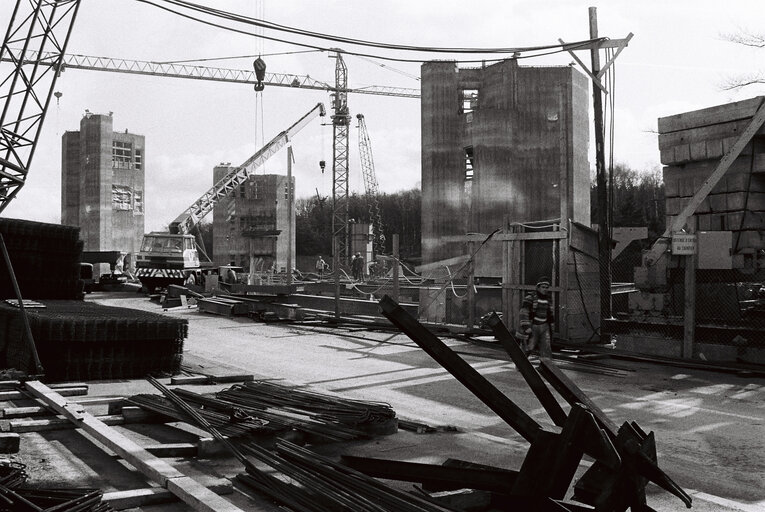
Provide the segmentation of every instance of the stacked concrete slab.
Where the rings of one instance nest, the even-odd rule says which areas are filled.
[[[680,114],[659,119],[659,145],[665,186],[667,225],[684,209],[692,197],[701,187],[749,124],[765,97],[756,97],[751,99]],[[729,231],[733,233],[732,242],[733,268],[743,268],[752,265],[757,253],[765,247],[765,128],[761,128],[695,212],[698,231]]]

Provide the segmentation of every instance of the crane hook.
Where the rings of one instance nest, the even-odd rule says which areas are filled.
[[[257,82],[254,87],[255,91],[259,92],[264,90],[264,86],[263,81],[265,77],[266,65],[265,61],[259,56],[253,63],[255,73],[257,80]]]

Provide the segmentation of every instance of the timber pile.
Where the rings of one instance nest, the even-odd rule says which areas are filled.
[[[24,464],[6,461],[0,464],[0,497],[2,510],[33,510],[41,512],[109,512],[114,510],[110,505],[102,501],[103,494],[99,489],[79,488],[33,488],[23,486],[27,478]]]
[[[80,280],[80,263],[84,244],[79,238],[79,228],[75,227],[13,219],[0,219],[0,232],[5,242],[22,296],[27,299],[76,299],[81,297],[83,292],[83,284]],[[0,298],[16,298],[11,282],[5,259],[0,257]]]
[[[751,99],[680,114],[658,119],[659,143],[665,188],[667,226],[687,206],[691,198],[700,188],[751,121],[765,97],[756,97]],[[733,268],[744,268],[747,258],[756,257],[756,251],[765,248],[765,241],[762,234],[765,229],[765,145],[762,138],[765,133],[763,126],[733,162],[728,170],[695,211],[699,231],[733,231]]]
[[[183,345],[188,329],[188,321],[136,310],[98,305],[90,302],[45,300],[40,302],[46,307],[28,309],[27,313],[36,347],[48,381],[140,378],[151,372],[175,373],[180,369]],[[25,371],[33,370],[34,366],[25,336],[19,309],[6,303],[0,303],[0,353],[5,355],[5,361],[0,361],[4,368],[14,368]]]

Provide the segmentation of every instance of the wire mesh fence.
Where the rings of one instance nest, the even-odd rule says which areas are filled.
[[[672,256],[667,252],[654,266],[642,265],[633,257],[617,259],[612,267],[612,277],[624,279],[622,287],[614,278],[612,301],[612,319],[604,319],[604,328],[612,337],[617,347],[633,352],[672,357],[679,357],[704,361],[765,364],[765,274],[754,269],[726,269],[696,268],[697,257]],[[631,266],[634,278],[631,283],[626,280]]]

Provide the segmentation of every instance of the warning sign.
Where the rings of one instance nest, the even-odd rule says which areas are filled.
[[[694,234],[676,233],[672,235],[671,248],[671,253],[674,255],[692,255],[696,253],[697,241],[697,236]]]

